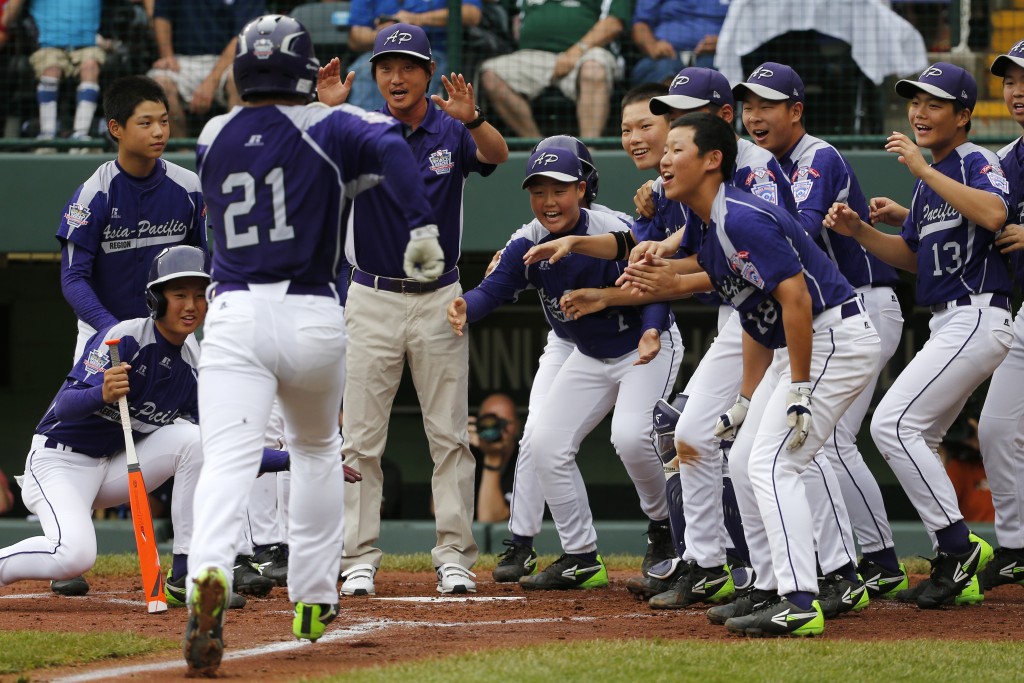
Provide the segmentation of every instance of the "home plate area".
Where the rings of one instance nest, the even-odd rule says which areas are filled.
[[[291,634],[291,605],[286,588],[277,588],[265,599],[250,598],[245,609],[229,611],[225,626],[226,655],[219,676],[241,680],[284,681],[409,660],[540,643],[598,639],[739,640],[707,621],[704,607],[677,611],[652,611],[624,588],[631,571],[610,571],[611,586],[589,591],[525,591],[516,584],[495,584],[485,570],[477,574],[478,593],[466,596],[438,596],[433,573],[384,572],[375,577],[377,596],[341,598],[341,613],[317,644],[294,640]],[[146,614],[139,580],[89,577],[92,588],[89,595],[71,599],[50,593],[46,582],[23,582],[0,589],[0,629],[47,632],[126,631],[180,642],[187,614],[181,608],[154,615]],[[824,637],[861,641],[921,638],[977,640],[1020,640],[1024,618],[1024,588],[1012,584],[989,592],[983,605],[958,608],[954,619],[948,610],[924,611],[910,605],[876,601],[861,613],[828,621]],[[178,649],[152,655],[30,673],[33,681],[144,680],[148,682],[180,680],[186,669]]]

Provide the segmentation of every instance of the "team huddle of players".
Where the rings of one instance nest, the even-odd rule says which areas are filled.
[[[981,602],[988,587],[1024,581],[1024,458],[1017,448],[1024,406],[1014,389],[1024,371],[1024,315],[1011,320],[1010,296],[1020,277],[1022,160],[1020,140],[994,154],[967,140],[977,84],[961,67],[941,62],[898,84],[914,138],[894,131],[885,146],[916,179],[911,205],[864,196],[849,164],[835,148],[803,130],[804,83],[788,65],[765,62],[734,88],[713,69],[685,68],[670,85],[634,88],[623,100],[623,146],[640,169],[658,169],[658,178],[637,191],[637,219],[596,204],[598,172],[585,145],[567,135],[545,139],[531,152],[523,183],[534,218],[514,232],[479,286],[463,293],[458,275],[464,180],[472,170],[486,176],[509,157],[506,143],[475,107],[473,86],[456,74],[441,77],[448,97],[425,97],[433,71],[429,41],[419,28],[401,23],[376,38],[372,69],[387,106],[377,113],[343,105],[351,84],[334,61],[320,69],[309,35],[295,19],[271,14],[253,21],[240,33],[234,74],[246,105],[210,121],[199,138],[196,175],[159,158],[166,142],[167,104],[157,85],[137,76],[109,89],[103,106],[120,152],[77,190],[61,219],[62,287],[80,322],[74,367],[36,431],[21,482],[26,505],[40,516],[44,534],[0,551],[0,586],[28,578],[69,579],[91,568],[97,552],[89,512],[127,499],[124,445],[114,400],[127,395],[142,468],[150,488],[173,476],[174,563],[167,581],[168,598],[189,608],[183,651],[191,673],[213,675],[222,659],[225,609],[243,604],[232,588],[260,595],[285,582],[294,605],[293,634],[315,642],[337,615],[341,596],[374,595],[384,442],[391,403],[407,358],[419,393],[431,449],[438,542],[432,553],[440,593],[474,593],[473,458],[467,447],[468,326],[530,287],[537,290],[551,329],[531,392],[512,497],[509,539],[493,576],[531,590],[593,588],[609,584],[576,455],[584,437],[611,411],[612,439],[651,523],[642,574],[626,586],[657,610],[710,603],[709,620],[745,635],[817,635],[829,619],[892,597],[926,608]],[[930,338],[876,406],[870,432],[935,540],[931,576],[912,589],[897,554],[881,494],[855,443],[881,368],[894,353],[902,331],[896,269],[917,274],[916,302],[931,309]],[[996,508],[996,549],[967,528],[935,449],[972,392],[993,376],[978,432]],[[718,308],[718,335],[679,395],[668,404],[684,349],[668,301],[690,295]],[[1024,127],[1024,41],[994,62],[1011,116]],[[533,546],[547,505],[565,553],[541,572]],[[121,338],[123,364],[112,368],[105,341]],[[749,140],[737,137],[733,123],[738,100]],[[258,483],[258,473],[283,471],[279,485]],[[251,520],[274,510],[257,539]],[[255,551],[269,560],[253,565],[239,557]],[[212,263],[206,245],[206,221],[214,238]],[[203,325],[202,355],[192,334]]]

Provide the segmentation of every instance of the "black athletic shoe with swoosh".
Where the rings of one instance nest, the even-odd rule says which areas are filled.
[[[887,599],[894,598],[899,592],[909,588],[909,580],[905,565],[900,562],[898,571],[894,572],[871,560],[863,558],[857,567],[857,574],[862,577],[870,599]]]
[[[649,607],[656,610],[681,609],[699,602],[719,603],[727,601],[734,596],[735,590],[731,572],[727,566],[712,568],[703,568],[694,561],[689,561],[687,569],[668,591],[650,598]]]
[[[954,603],[957,597],[994,554],[986,541],[972,534],[969,550],[961,554],[951,554],[940,551],[937,557],[931,560],[931,570],[929,582],[917,596],[916,603],[921,608],[931,609]]]
[[[765,603],[750,615],[728,619],[725,624],[726,629],[733,633],[753,637],[771,637],[784,636],[805,637],[823,634],[825,621],[817,600],[813,601],[811,609],[803,609],[786,599],[777,597]]]
[[[520,578],[519,583],[524,589],[539,590],[561,590],[581,588],[588,589],[607,586],[609,582],[605,565],[602,558],[598,554],[596,561],[592,562],[578,556],[568,554],[564,554],[553,563],[537,574]]]

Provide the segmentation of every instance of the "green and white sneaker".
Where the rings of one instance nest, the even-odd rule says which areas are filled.
[[[564,554],[542,571],[534,575],[521,577],[518,584],[525,589],[548,590],[562,590],[579,588],[588,589],[604,587],[609,584],[606,567],[601,556],[597,556],[596,561],[592,562],[575,555]]]
[[[909,578],[904,563],[899,563],[899,571],[893,572],[869,559],[862,559],[857,568],[857,573],[862,577],[870,599],[892,599],[898,593],[909,588]]]
[[[189,605],[189,616],[184,636],[183,651],[185,659],[188,664],[188,677],[214,677],[223,656],[223,623],[229,597],[228,579],[222,569],[214,567],[201,570],[193,582],[194,586]]]
[[[168,577],[165,583],[165,591],[168,607],[187,607],[186,590],[186,584],[185,575],[174,579]],[[231,609],[240,609],[246,607],[247,601],[243,596],[232,591],[230,595],[228,607]]]
[[[293,633],[297,638],[309,640],[315,643],[324,633],[327,625],[331,623],[338,615],[338,604],[310,604],[299,602],[294,605]]]
[[[805,637],[823,634],[825,621],[817,600],[813,600],[811,610],[804,610],[786,599],[780,597],[763,604],[760,608],[746,616],[731,618],[725,622],[726,629],[736,634],[754,637],[773,637],[782,636]]]
[[[979,574],[982,588],[988,590],[1001,585],[1016,584],[1024,585],[1024,551],[1000,547],[995,550],[993,558]]]

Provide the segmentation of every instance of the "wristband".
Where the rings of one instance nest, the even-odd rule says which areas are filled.
[[[471,121],[467,123],[463,123],[466,129],[471,130],[477,128],[487,121],[487,120],[482,114],[479,106],[476,106],[475,109],[477,116]]]

